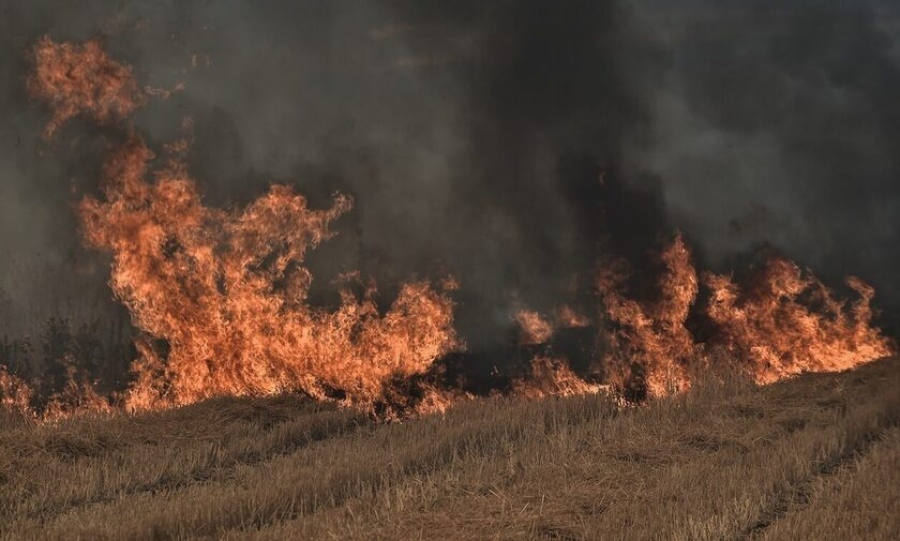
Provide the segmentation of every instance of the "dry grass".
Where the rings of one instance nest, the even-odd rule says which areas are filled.
[[[289,398],[273,400],[218,400],[178,410],[143,416],[70,421],[55,427],[30,425],[12,417],[0,417],[0,540],[39,539],[612,539],[900,539],[900,520],[896,516],[900,493],[900,362],[888,359],[845,374],[810,375],[760,389],[740,384],[704,385],[688,395],[623,412],[601,396],[528,402],[494,400],[464,404],[445,415],[396,425],[374,425],[358,415]]]

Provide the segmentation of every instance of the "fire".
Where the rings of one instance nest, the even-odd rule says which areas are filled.
[[[797,373],[811,371],[837,371],[852,368],[862,363],[892,354],[891,342],[871,325],[872,311],[870,305],[874,290],[857,278],[850,277],[846,284],[860,296],[848,311],[845,304],[836,300],[830,290],[810,273],[804,273],[793,263],[782,258],[773,258],[753,276],[749,284],[741,288],[728,276],[706,274],[703,279],[712,293],[707,312],[717,331],[716,341],[730,356],[747,361],[751,375],[760,383],[770,383]]]
[[[66,418],[73,414],[81,415],[102,414],[112,413],[113,408],[107,398],[98,394],[90,382],[86,380],[83,373],[71,358],[66,358],[66,382],[64,387],[52,396],[41,412],[44,421],[54,421]]]
[[[93,39],[82,44],[65,43],[59,44],[44,36],[33,49],[34,70],[26,83],[31,96],[50,105],[53,112],[52,117],[45,129],[45,137],[52,137],[61,125],[73,117],[83,114],[102,124],[125,120],[145,101],[145,97],[134,80],[131,68],[113,60],[107,55],[99,39]]]
[[[546,356],[536,356],[532,361],[529,377],[516,379],[512,384],[512,391],[514,395],[532,399],[538,399],[553,396],[572,396],[588,394],[595,394],[601,392],[606,386],[587,382],[574,373],[568,366],[564,359],[556,359]]]
[[[582,314],[576,311],[566,303],[556,310],[556,317],[557,325],[562,328],[580,328],[590,326],[590,320]]]
[[[442,411],[471,396],[455,387],[436,383],[445,356],[464,348],[453,326],[454,303],[448,295],[461,286],[451,275],[435,286],[425,280],[406,283],[386,312],[379,310],[376,287],[354,272],[341,276],[340,305],[329,309],[307,303],[313,276],[304,263],[309,252],[334,235],[331,225],[354,206],[350,198],[336,193],[329,208],[314,209],[291,186],[277,185],[241,210],[206,207],[185,163],[188,139],[168,145],[162,160],[134,133],[105,163],[100,197],[84,197],[76,207],[87,245],[112,254],[110,286],[140,331],[131,385],[118,400],[129,411],[184,405],[218,395],[267,395],[289,391],[370,411],[385,419]],[[532,398],[594,393],[610,388],[633,401],[689,389],[692,375],[722,357],[737,363],[761,384],[807,371],[842,370],[893,353],[896,347],[872,324],[872,288],[854,277],[846,282],[859,298],[849,306],[838,300],[824,284],[786,259],[774,257],[743,283],[729,276],[698,272],[684,238],[679,234],[658,253],[654,291],[638,291],[627,261],[609,258],[595,277],[597,308],[588,316],[563,303],[549,317],[524,308],[513,315],[520,328],[519,347],[532,353],[528,376],[511,381],[511,394]],[[99,41],[57,44],[45,37],[33,49],[34,72],[28,79],[29,94],[53,108],[45,135],[52,136],[65,121],[82,114],[100,123],[126,120],[155,90],[140,91],[130,68],[107,57]],[[66,387],[48,399],[43,418],[51,419],[77,412],[106,412],[113,406],[72,366]],[[0,366],[0,406],[28,411],[35,397],[26,383]],[[591,379],[576,373],[563,352],[590,350]],[[575,335],[576,349],[556,339],[565,333]],[[584,333],[595,333],[596,341],[584,340]],[[182,128],[189,132],[193,122],[187,118]]]
[[[10,373],[4,366],[0,365],[0,408],[26,413],[30,413],[30,404],[32,396],[32,391],[25,381]]]
[[[640,303],[623,295],[626,275],[615,266],[603,270],[598,279],[604,315],[613,325],[606,338],[610,346],[604,365],[611,382],[627,392],[660,396],[690,387],[690,373],[708,366],[714,353],[724,353],[723,357],[742,364],[742,368],[759,383],[764,384],[804,372],[837,371],[849,369],[869,361],[893,354],[896,348],[872,323],[871,301],[875,290],[857,278],[849,278],[846,284],[860,296],[849,309],[821,282],[809,272],[803,273],[795,263],[779,257],[772,258],[744,284],[738,284],[729,276],[704,273],[702,281],[710,299],[698,307],[697,302],[700,285],[689,249],[680,235],[659,254],[662,269],[657,283],[658,291],[654,302]],[[711,336],[705,343],[698,342],[686,324],[693,311],[705,317]]]
[[[613,324],[613,328],[605,333],[610,346],[604,364],[611,382],[618,387],[639,395],[660,396],[685,389],[690,385],[686,369],[702,351],[702,347],[695,343],[685,324],[699,290],[697,274],[691,262],[691,253],[679,234],[658,256],[663,268],[658,280],[657,300],[640,303],[624,295],[627,268],[620,262],[603,269],[598,277],[598,289],[601,295],[602,315]]]
[[[216,395],[269,394],[297,389],[319,399],[335,398],[348,405],[367,406],[379,399],[388,380],[424,374],[436,359],[452,350],[457,342],[453,326],[452,301],[423,281],[405,285],[387,313],[379,315],[372,285],[359,298],[345,289],[335,312],[311,308],[305,302],[313,277],[303,263],[308,251],[331,236],[330,223],[352,208],[350,198],[337,194],[330,209],[310,210],[304,197],[286,186],[276,185],[242,211],[227,211],[203,206],[195,184],[178,158],[172,158],[148,180],[153,153],[135,135],[110,160],[105,169],[104,199],[84,198],[79,209],[87,243],[113,253],[111,288],[130,310],[137,326],[146,333],[135,368],[138,380],[125,397],[130,409],[186,404]]]
[[[553,334],[554,330],[553,326],[543,317],[538,312],[526,310],[520,310],[515,314],[515,318],[519,325],[521,330],[520,343],[533,345],[547,342]]]

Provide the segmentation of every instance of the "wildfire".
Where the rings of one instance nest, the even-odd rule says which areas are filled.
[[[741,288],[728,276],[705,274],[704,281],[712,293],[707,312],[717,331],[716,342],[731,356],[749,363],[749,371],[758,383],[770,383],[794,374],[811,371],[837,371],[852,368],[870,360],[890,355],[893,349],[891,342],[871,325],[872,311],[870,305],[875,290],[856,278],[850,277],[846,284],[860,296],[848,311],[845,304],[835,299],[831,291],[810,273],[804,273],[793,263],[782,258],[773,258],[753,276],[749,284]]]
[[[559,327],[564,328],[582,328],[590,325],[590,320],[584,315],[579,313],[565,303],[556,310],[556,320]]]
[[[871,301],[875,291],[857,278],[848,278],[847,283],[860,297],[850,308],[835,298],[832,292],[809,272],[803,273],[794,263],[779,257],[772,258],[743,285],[736,284],[731,277],[704,272],[702,281],[710,299],[701,306],[696,306],[700,286],[690,252],[679,234],[659,255],[663,269],[659,276],[657,301],[650,303],[639,303],[623,295],[625,277],[620,268],[605,269],[598,278],[605,316],[614,324],[607,337],[611,347],[604,363],[611,381],[624,389],[659,397],[689,387],[691,371],[709,365],[712,354],[724,352],[724,357],[743,364],[742,369],[763,385],[802,372],[839,371],[894,353],[895,347],[872,323]],[[712,336],[704,343],[698,342],[685,325],[692,312],[705,317]]]
[[[640,303],[624,295],[627,268],[620,262],[603,269],[598,277],[598,289],[600,293],[603,315],[613,324],[613,328],[606,332],[606,338],[610,345],[604,364],[611,382],[618,387],[642,395],[660,396],[685,389],[690,385],[686,369],[702,352],[702,346],[695,343],[685,324],[698,292],[698,278],[691,261],[691,253],[679,234],[661,253],[659,258],[663,266],[658,282],[658,293],[656,302]]]
[[[32,392],[28,385],[22,379],[10,374],[4,366],[0,365],[0,408],[26,413],[30,411],[30,404]]]
[[[335,312],[310,308],[305,302],[313,277],[303,263],[307,251],[332,236],[328,225],[351,208],[351,199],[337,194],[331,209],[311,210],[304,197],[285,186],[276,185],[242,211],[227,211],[205,207],[183,164],[173,157],[148,181],[153,154],[138,137],[132,137],[107,164],[103,201],[86,197],[79,208],[87,243],[113,253],[111,286],[148,338],[139,345],[140,355],[135,367],[139,378],[125,398],[131,409],[183,404],[220,394],[269,394],[296,389],[320,399],[335,398],[348,405],[367,406],[379,399],[390,378],[406,378],[426,372],[433,362],[456,346],[451,300],[422,281],[405,285],[387,313],[379,315],[371,286],[358,298],[345,289],[341,294],[341,305]],[[161,340],[168,346],[164,352],[152,344]]]
[[[102,124],[127,119],[146,99],[136,83],[131,68],[110,58],[103,49],[102,43],[96,38],[82,44],[56,43],[44,36],[33,49],[34,70],[26,83],[31,96],[48,104],[52,110],[52,117],[45,129],[45,137],[52,137],[63,123],[76,116],[83,114]]]
[[[437,288],[425,280],[405,284],[387,311],[379,312],[376,287],[353,272],[341,278],[340,304],[331,310],[306,303],[313,277],[304,263],[309,251],[333,236],[331,224],[352,208],[352,199],[336,193],[329,208],[313,209],[289,186],[277,185],[241,210],[206,207],[184,161],[190,141],[170,143],[162,160],[134,133],[104,164],[101,197],[84,197],[77,208],[86,244],[112,254],[110,285],[140,331],[132,383],[119,400],[130,411],[182,405],[218,395],[264,395],[292,391],[348,406],[368,409],[385,418],[442,411],[470,395],[456,388],[439,385],[430,377],[441,372],[440,359],[464,348],[454,329],[451,292],[461,287],[453,277],[444,277]],[[854,277],[846,282],[860,297],[848,307],[810,273],[783,258],[772,258],[746,281],[696,270],[688,244],[678,235],[658,253],[655,291],[634,291],[628,262],[610,258],[595,276],[597,309],[589,317],[562,303],[549,318],[526,308],[513,315],[520,329],[518,346],[532,352],[528,376],[511,381],[511,394],[532,398],[593,393],[609,388],[632,400],[680,392],[690,387],[692,374],[722,357],[735,361],[760,384],[808,371],[841,370],[893,353],[894,345],[871,324],[873,289]],[[134,80],[131,68],[109,58],[96,40],[78,44],[58,44],[45,37],[33,48],[34,72],[28,80],[29,93],[53,109],[45,134],[51,137],[67,119],[83,114],[100,123],[126,120],[146,97]],[[43,414],[50,419],[75,411],[109,412],[111,401],[103,397],[72,366],[67,387],[50,398]],[[562,333],[593,333],[590,374],[602,376],[603,386],[575,372],[554,340]],[[34,398],[29,386],[0,366],[0,406],[29,412]]]

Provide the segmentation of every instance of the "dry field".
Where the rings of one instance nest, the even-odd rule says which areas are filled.
[[[867,365],[851,373],[807,375],[760,389],[742,383],[702,384],[687,395],[623,412],[601,396],[535,401],[486,400],[464,404],[443,415],[392,425],[374,424],[361,415],[287,397],[265,400],[220,399],[177,410],[138,416],[69,421],[56,426],[33,426],[11,415],[0,416],[0,539],[160,540],[165,539],[536,539],[549,540],[604,539],[855,540],[900,539],[900,361],[893,359]]]

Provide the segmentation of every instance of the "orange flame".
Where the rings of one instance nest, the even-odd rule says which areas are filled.
[[[660,396],[687,388],[690,384],[685,368],[701,350],[684,324],[699,292],[697,274],[691,262],[691,253],[679,234],[675,239],[660,255],[663,269],[658,282],[658,299],[651,303],[640,303],[625,296],[622,291],[626,275],[620,264],[605,268],[598,278],[598,288],[601,294],[603,313],[617,328],[606,337],[611,346],[604,361],[611,382],[620,388],[633,390],[640,394],[647,393],[651,396]]]
[[[552,325],[537,312],[526,310],[520,310],[515,314],[515,318],[520,327],[520,343],[524,345],[533,345],[545,343],[552,337],[554,330]]]
[[[558,327],[567,328],[578,328],[590,326],[590,321],[587,317],[580,313],[579,313],[567,304],[565,304],[556,309],[556,319]]]
[[[809,273],[803,274],[795,264],[782,258],[773,258],[755,275],[749,285],[741,287],[729,277],[707,273],[703,274],[703,284],[709,291],[709,299],[702,308],[715,331],[707,344],[697,342],[685,324],[697,300],[699,285],[690,252],[680,235],[659,255],[663,268],[658,281],[658,296],[655,302],[642,304],[622,295],[625,275],[616,267],[604,269],[598,280],[605,316],[616,325],[607,337],[610,347],[604,363],[611,382],[620,388],[659,396],[690,387],[690,371],[709,365],[712,352],[723,352],[731,362],[745,361],[745,370],[759,383],[770,383],[802,372],[847,370],[865,362],[893,354],[896,348],[872,323],[871,301],[875,290],[857,278],[849,278],[846,284],[860,296],[848,311],[826,286]]]
[[[30,412],[30,404],[32,395],[32,391],[25,381],[7,371],[6,367],[0,365],[0,408],[26,413]]]
[[[857,278],[850,277],[846,284],[860,296],[848,312],[844,304],[836,300],[830,290],[811,274],[802,272],[794,263],[781,258],[773,258],[758,272],[749,286],[742,288],[735,284],[730,277],[711,274],[704,275],[704,280],[712,293],[708,309],[709,316],[717,326],[719,343],[730,355],[748,361],[751,375],[760,383],[769,383],[794,374],[809,371],[837,371],[852,368],[862,363],[889,355],[893,352],[892,344],[871,324],[872,312],[870,305],[875,290]],[[812,300],[807,304],[800,300],[805,296]],[[813,310],[809,304],[819,305],[819,310]]]
[[[77,207],[87,244],[112,253],[111,288],[130,311],[135,325],[144,333],[135,345],[139,354],[132,367],[135,377],[122,402],[131,411],[192,403],[216,395],[264,395],[291,390],[358,408],[385,409],[382,418],[400,418],[397,408],[422,414],[442,411],[469,396],[460,390],[439,388],[428,380],[437,359],[462,347],[453,327],[453,304],[446,293],[460,287],[453,277],[446,277],[438,290],[425,281],[406,284],[385,314],[378,311],[374,284],[355,294],[343,287],[340,305],[334,310],[310,307],[306,302],[313,277],[303,263],[309,250],[331,237],[330,224],[352,208],[351,199],[336,193],[331,208],[311,210],[303,196],[278,184],[244,209],[226,210],[206,207],[180,156],[190,147],[187,140],[167,145],[168,159],[153,167],[154,153],[134,134],[105,164],[101,198],[85,197]],[[603,267],[596,278],[600,302],[597,319],[601,348],[594,352],[595,368],[613,388],[635,397],[664,395],[689,388],[691,373],[708,365],[714,351],[738,359],[760,384],[806,371],[841,370],[893,353],[896,347],[871,324],[873,289],[854,277],[846,282],[860,297],[848,310],[822,283],[787,260],[774,258],[746,284],[737,285],[731,277],[705,273],[700,281],[687,244],[679,234],[658,255],[660,270],[654,295],[638,301],[627,290],[629,271],[622,261]],[[33,48],[34,72],[28,79],[28,92],[54,110],[44,134],[50,138],[65,121],[82,114],[100,123],[126,120],[156,89],[139,90],[130,67],[108,58],[98,40],[78,44],[57,44],[45,37]],[[534,398],[599,392],[608,386],[585,382],[561,357],[551,353],[554,330],[589,326],[593,321],[563,304],[550,321],[538,312],[523,309],[514,315],[521,329],[520,344],[544,349],[531,362],[530,376],[512,382],[512,394]],[[44,418],[51,419],[77,412],[107,412],[111,405],[72,369],[65,389],[51,397]],[[0,366],[0,406],[27,411],[33,395],[27,384]],[[691,314],[704,316],[712,331],[706,344],[698,342],[687,326]],[[698,306],[701,284],[710,299]],[[360,282],[359,275],[347,274],[343,280]],[[182,129],[190,133],[193,121],[186,119]]]
[[[104,51],[101,42],[96,38],[81,45],[70,43],[57,44],[48,37],[43,37],[32,50],[34,70],[27,81],[28,91],[32,96],[48,103],[53,111],[53,115],[44,132],[46,138],[52,137],[61,125],[73,117],[83,114],[102,124],[125,120],[145,101],[145,97],[134,80],[131,68],[112,60]]]
[[[139,344],[140,356],[134,367],[139,379],[127,395],[127,404],[132,410],[166,404],[183,404],[220,394],[266,394],[298,389],[320,399],[338,397],[347,404],[366,406],[378,399],[388,379],[423,374],[436,359],[456,347],[451,301],[422,281],[405,285],[387,314],[379,315],[371,287],[360,299],[344,290],[340,307],[333,312],[311,308],[304,303],[313,277],[302,264],[307,251],[332,235],[328,224],[352,207],[349,198],[337,194],[330,210],[310,210],[304,197],[279,184],[239,213],[204,207],[194,184],[179,161],[173,159],[157,172],[155,182],[145,181],[153,155],[140,139],[134,136],[106,165],[105,200],[85,198],[79,207],[86,238],[90,245],[113,252],[112,288],[132,312],[135,323],[150,339],[165,340],[165,353],[148,339]]]
[[[52,422],[76,415],[107,414],[113,411],[110,401],[97,393],[91,383],[85,379],[74,359],[68,357],[63,359],[66,366],[66,382],[63,389],[51,396],[48,403],[41,412],[42,420]]]
[[[512,391],[514,395],[530,399],[538,399],[553,396],[572,396],[588,394],[595,394],[601,392],[606,386],[587,382],[575,374],[563,359],[556,359],[545,356],[536,356],[531,363],[531,371],[529,377],[514,380],[512,384]]]

